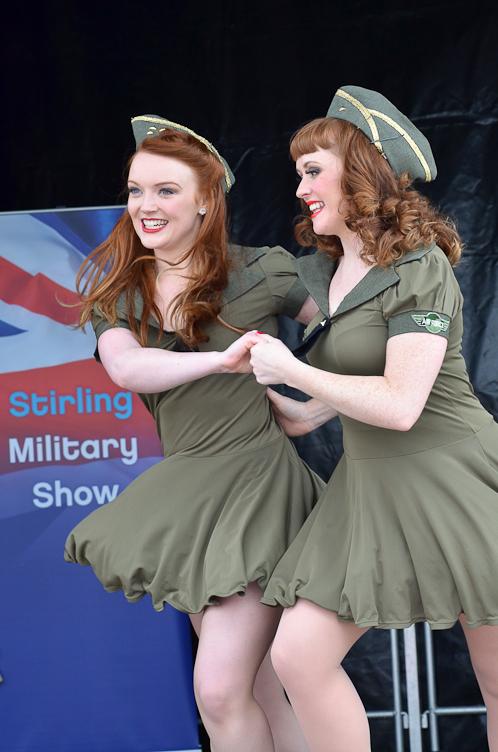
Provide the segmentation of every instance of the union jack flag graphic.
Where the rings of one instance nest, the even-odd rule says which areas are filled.
[[[148,602],[130,607],[122,596],[110,597],[90,571],[63,562],[65,537],[81,518],[112,500],[138,475],[163,457],[154,423],[137,396],[118,388],[94,358],[95,338],[90,326],[84,331],[73,328],[78,316],[75,277],[84,258],[107,237],[123,208],[85,210],[0,214],[0,572],[0,598],[5,619],[0,619],[0,668],[1,684],[0,724],[4,749],[28,752],[84,752],[88,750],[142,752],[162,749],[189,750],[198,749],[196,712],[191,687],[191,662],[188,626],[185,615],[170,609],[159,619]]]

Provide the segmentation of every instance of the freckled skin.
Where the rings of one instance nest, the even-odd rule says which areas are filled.
[[[338,413],[375,426],[397,430],[407,430],[416,422],[422,411],[441,366],[447,346],[446,339],[426,333],[405,333],[391,338],[387,344],[385,372],[383,376],[346,376],[329,373],[303,363],[293,356],[283,343],[266,335],[259,336],[260,342],[251,349],[251,364],[257,380],[263,384],[285,383],[306,393],[332,408],[333,413],[321,410],[312,402],[302,403],[302,420],[312,420],[314,429]],[[313,411],[317,413],[314,420],[310,416]]]
[[[282,383],[299,389],[314,398],[297,406],[290,400],[269,394],[278,418],[296,436],[319,426],[338,413],[371,425],[401,431],[409,430],[420,416],[442,364],[447,346],[446,338],[423,332],[397,334],[388,340],[386,351],[386,364],[383,376],[351,376],[335,374],[301,363],[281,342],[266,335],[259,336],[259,343],[251,348],[251,365],[258,382],[268,385]],[[295,164],[300,180],[296,195],[307,202],[324,201],[325,206],[312,221],[315,233],[323,235],[337,235],[342,243],[344,254],[340,259],[329,289],[329,304],[331,312],[335,311],[343,299],[372,268],[360,256],[362,246],[359,237],[348,229],[342,219],[340,185],[343,161],[332,151],[319,148],[316,152],[301,156]]]

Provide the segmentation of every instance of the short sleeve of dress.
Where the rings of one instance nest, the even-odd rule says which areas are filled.
[[[269,248],[265,255],[258,259],[261,268],[265,275],[270,292],[274,302],[274,312],[294,318],[298,315],[309,294],[304,285],[298,276],[294,261],[294,256],[281,247]]]
[[[98,307],[95,303],[92,313],[91,321],[97,340],[97,345],[94,354],[95,359],[100,363],[100,358],[98,352],[98,339],[107,330],[115,328],[125,328],[131,331],[131,327],[125,314],[120,309],[118,305],[117,310],[117,315],[116,322],[114,325],[103,316]]]
[[[395,268],[400,278],[398,283],[388,288],[383,295],[382,304],[383,315],[388,323],[388,337],[410,332],[426,332],[442,336],[448,339],[452,321],[462,308],[463,298],[450,264],[445,255],[438,247],[434,247],[421,257],[400,264]]]
[[[126,328],[131,331],[131,327],[125,315],[118,309],[117,314],[116,323],[113,324],[104,317],[96,305],[94,305],[91,318],[91,322],[97,339],[107,330],[115,328]]]

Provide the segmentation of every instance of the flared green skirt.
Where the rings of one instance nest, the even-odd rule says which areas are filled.
[[[138,477],[111,503],[96,510],[78,524],[67,538],[65,556],[67,561],[91,566],[108,592],[122,591],[131,603],[149,593],[156,611],[162,611],[166,602],[186,613],[199,613],[206,606],[235,593],[243,594],[249,583],[256,582],[264,589],[277,563],[297,534],[324,488],[323,482],[299,459],[291,442],[284,435],[266,445],[231,454],[206,456],[178,453],[163,460]]]
[[[498,425],[493,421],[472,436],[450,444],[403,456],[353,459],[344,454],[324,494],[293,543],[278,565],[266,589],[263,603],[293,606],[298,596],[337,613],[340,620],[356,623],[359,627],[404,628],[417,621],[427,621],[433,629],[451,628],[463,611],[469,628],[485,625],[498,625]]]

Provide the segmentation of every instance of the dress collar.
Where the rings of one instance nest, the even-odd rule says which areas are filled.
[[[225,305],[240,297],[258,284],[265,278],[263,274],[247,267],[267,252],[267,248],[249,248],[240,246],[230,245],[227,250],[232,263],[232,267],[228,275],[228,283],[223,294],[223,304]],[[126,291],[122,291],[116,302],[116,310],[119,316],[127,320]],[[143,299],[141,293],[136,290],[134,294],[134,303],[135,317],[139,322],[142,318],[143,306]],[[158,328],[158,322],[151,314],[148,321],[149,325]]]
[[[228,276],[228,283],[223,294],[223,299],[225,305],[240,297],[261,282],[265,277],[265,275],[253,269],[247,267],[259,258],[265,255],[268,249],[266,247],[260,248],[250,248],[233,245],[229,247],[229,257],[232,263],[232,268]]]
[[[435,243],[431,246],[410,252],[386,268],[372,267],[365,276],[344,298],[337,309],[331,317],[332,321],[344,313],[358,306],[375,297],[389,287],[398,282],[399,276],[396,270],[399,266],[420,259],[435,247]],[[324,252],[318,251],[311,255],[302,257],[296,260],[296,264],[300,278],[310,294],[320,308],[321,313],[327,317],[329,316],[329,290],[330,282],[338,262],[330,257]]]

